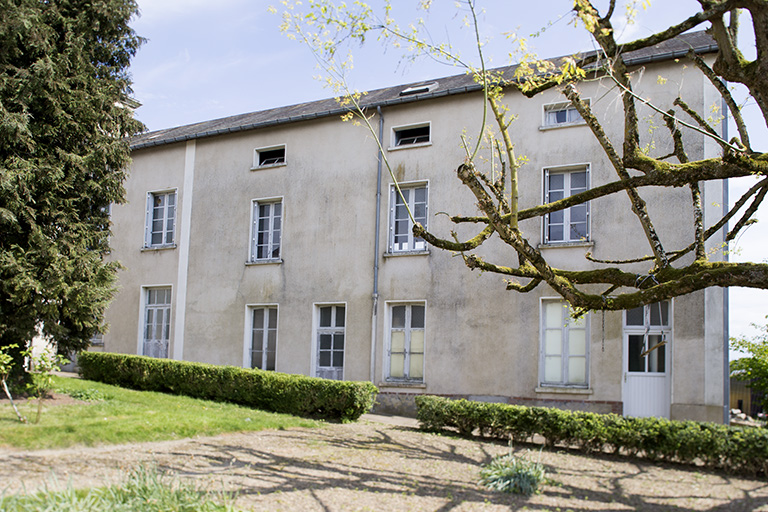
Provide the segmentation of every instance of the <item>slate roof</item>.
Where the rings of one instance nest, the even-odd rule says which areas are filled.
[[[343,114],[348,110],[340,106],[334,98],[320,100],[243,114],[171,128],[142,133],[130,139],[132,150],[214,136],[283,124]],[[481,90],[481,85],[476,83],[470,75],[462,74],[452,76],[390,87],[369,91],[363,96],[361,103],[364,107],[373,108],[424,100],[428,99],[477,91]],[[683,57],[691,49],[700,54],[717,52],[717,46],[713,38],[703,31],[679,35],[675,39],[668,40],[654,46],[631,52],[625,56],[625,63],[633,66]],[[428,92],[407,95],[400,95],[406,88],[430,84]],[[499,68],[505,78],[512,79],[516,65]],[[587,56],[594,52],[581,54]]]

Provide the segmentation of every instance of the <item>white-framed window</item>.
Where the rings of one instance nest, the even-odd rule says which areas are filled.
[[[250,309],[251,330],[250,343],[250,367],[264,370],[275,371],[278,324],[278,308],[275,304],[270,306],[252,306]]]
[[[624,330],[627,337],[627,371],[643,373],[665,373],[667,369],[667,344],[671,337],[672,330],[671,323],[671,304],[668,300],[656,303],[638,307],[624,312]]]
[[[560,103],[545,104],[543,107],[543,127],[545,128],[583,124],[585,123],[582,117],[574,106],[569,102],[558,102]],[[586,99],[588,104],[590,99]]]
[[[589,313],[575,319],[567,302],[557,299],[543,299],[541,305],[542,310],[541,317],[540,381],[541,386],[588,387],[589,377]]]
[[[409,147],[424,145],[428,145],[431,141],[431,122],[395,127],[392,128],[392,133],[391,148]]]
[[[387,366],[387,380],[398,381],[424,382],[425,322],[425,303],[420,301],[415,303],[395,303],[389,304],[389,332]]]
[[[254,159],[253,168],[261,168],[279,166],[286,164],[286,148],[284,144],[279,146],[275,146],[264,148],[258,148],[254,150]]]
[[[171,287],[147,287],[143,289],[144,295],[144,322],[142,355],[159,358],[167,358],[170,337],[171,319]]]
[[[561,210],[549,213],[544,216],[544,243],[560,243],[589,241],[590,237],[589,227],[590,223],[589,218],[590,212],[589,203],[587,202]],[[560,167],[544,169],[544,204],[560,200],[588,190],[590,186],[589,165],[579,165],[581,166],[564,168]]]
[[[283,202],[281,198],[261,199],[252,201],[252,219],[250,253],[250,262],[273,261],[279,261],[281,254],[281,242],[283,211]]]
[[[426,243],[422,238],[414,236],[412,230],[413,224],[408,212],[412,213],[414,220],[419,223],[426,229],[427,225],[428,203],[428,185],[424,182],[415,184],[400,184],[401,195],[393,183],[390,188],[390,212],[389,253],[421,251],[426,251]]]
[[[176,205],[176,200],[177,194],[175,190],[170,191],[152,192],[147,193],[147,203],[145,229],[145,237],[144,246],[149,248],[174,246],[175,241]]]
[[[315,373],[317,377],[339,380],[343,380],[346,321],[346,306],[342,304],[316,304],[316,369]]]

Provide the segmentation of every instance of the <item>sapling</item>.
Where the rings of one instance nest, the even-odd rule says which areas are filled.
[[[9,389],[7,383],[13,364],[13,357],[7,352],[19,346],[15,344],[0,347],[0,380],[6,395],[9,400],[11,405],[16,413],[18,418],[22,423],[26,423],[27,419],[21,415],[13,401],[13,399]]]
[[[37,355],[33,355],[31,347],[22,353],[29,360],[30,364],[28,372],[34,375],[32,384],[28,385],[28,389],[37,396],[38,402],[37,413],[35,423],[39,422],[42,406],[42,400],[46,393],[53,388],[53,377],[52,372],[60,370],[61,366],[69,362],[69,360],[58,354],[54,354],[48,347]]]

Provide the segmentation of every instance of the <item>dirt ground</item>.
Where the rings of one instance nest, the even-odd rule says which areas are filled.
[[[527,497],[490,492],[477,485],[479,465],[510,449],[502,443],[420,433],[412,420],[368,415],[355,424],[330,424],[323,428],[227,434],[218,436],[163,442],[33,451],[0,449],[0,492],[32,491],[44,485],[86,487],[119,481],[132,467],[151,465],[210,489],[224,489],[237,493],[236,505],[244,510],[271,511],[429,511],[576,510],[653,510],[768,511],[768,482],[704,471],[682,466],[657,464],[606,456],[583,456],[564,451],[540,451],[534,447],[516,447],[516,453],[531,449],[530,456],[546,465],[550,480],[538,495]]]

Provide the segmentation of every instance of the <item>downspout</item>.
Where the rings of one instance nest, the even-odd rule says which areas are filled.
[[[723,404],[723,423],[728,426],[730,422],[730,398],[729,337],[729,288],[725,287],[723,291],[723,349],[724,353],[723,358],[724,363]],[[728,179],[723,179],[722,190],[722,208],[723,216],[727,215],[729,208],[729,186]],[[728,131],[728,107],[724,98],[722,100],[721,108],[724,113],[722,123],[722,138],[728,140],[729,136]],[[728,262],[729,258],[727,241],[728,225],[727,223],[723,226],[724,260]]]
[[[383,157],[383,153],[380,147],[383,140],[383,133],[384,121],[381,108],[379,105],[377,112],[379,119],[378,150],[377,179],[376,205],[374,244],[373,285],[372,300],[373,298],[371,328],[370,381],[375,384],[376,355],[377,335],[378,313],[378,286],[380,239],[381,209],[381,192]]]

